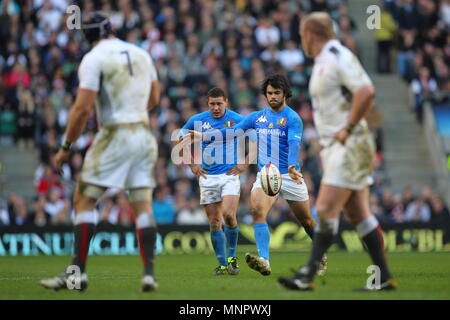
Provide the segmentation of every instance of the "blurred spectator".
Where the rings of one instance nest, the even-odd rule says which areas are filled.
[[[117,195],[117,223],[123,226],[130,226],[134,224],[135,222],[135,217],[133,211],[133,210],[124,191],[120,191]]]
[[[116,196],[108,197],[110,196],[105,196],[100,199],[102,206],[100,212],[100,221],[102,222],[106,222],[115,225],[119,224],[118,223],[118,217],[119,209],[117,205],[117,198]]]
[[[283,67],[288,72],[294,70],[296,66],[304,64],[305,60],[304,56],[301,50],[297,48],[297,47],[294,41],[288,41],[286,45],[286,49],[283,50],[279,53],[278,57],[279,61]]]
[[[9,218],[9,214],[7,202],[0,198],[0,226],[8,226],[10,222]]]
[[[436,195],[433,195],[431,199],[431,221],[441,225],[442,224],[446,224],[450,223],[450,212],[448,208],[446,206],[443,200],[440,196]]]
[[[163,186],[156,188],[152,206],[153,207],[153,211],[157,224],[168,224],[175,223],[176,219],[176,209],[174,205],[169,196],[170,190],[167,186]]]
[[[9,213],[9,226],[29,226],[32,222],[25,201],[23,198],[11,192],[8,199],[8,208],[7,212]]]
[[[35,117],[35,107],[32,96],[31,91],[27,90],[21,90],[19,100],[20,101],[19,106],[17,117],[17,139],[19,146],[23,146],[25,148],[29,148],[33,147],[34,143]]]
[[[263,48],[273,45],[277,45],[280,40],[280,32],[277,26],[274,25],[272,19],[268,18],[260,18],[258,24],[255,30],[255,34],[256,40],[259,46]]]
[[[65,224],[69,223],[69,210],[68,201],[60,197],[63,195],[59,193],[62,191],[58,188],[52,188],[48,194],[46,204],[45,202],[44,209],[45,213],[49,215],[51,219],[51,223],[56,225],[57,224]]]
[[[405,222],[429,222],[431,218],[431,211],[429,206],[425,202],[423,198],[419,197],[414,201],[409,204],[406,209],[404,219]]]
[[[418,77],[413,79],[411,83],[411,89],[415,97],[415,104],[414,108],[416,112],[417,116],[419,122],[422,122],[423,109],[423,105],[425,101],[432,99],[432,94],[437,88],[437,84],[435,79],[430,76],[430,70],[426,67],[421,67],[419,71]]]
[[[380,23],[381,25],[379,29],[375,29],[375,36],[377,43],[377,69],[378,73],[391,73],[391,50],[393,43],[396,27],[394,20],[389,12],[384,5],[381,12]]]
[[[44,168],[42,177],[39,180],[36,186],[36,192],[39,194],[48,195],[50,191],[53,187],[59,188],[62,192],[63,188],[63,187],[60,181],[59,182],[59,177],[57,173],[54,171],[50,165],[45,165]]]
[[[387,219],[387,218],[384,213],[383,207],[381,206],[379,198],[374,194],[370,194],[369,200],[369,204],[370,210],[375,217],[381,222],[385,222]]]
[[[46,201],[46,197],[44,196],[39,196],[33,204],[34,216],[34,222],[33,220],[34,225],[39,227],[43,227],[49,224],[50,222],[50,217],[46,211],[45,212]]]
[[[2,106],[0,104],[0,145],[11,145],[16,142],[17,126],[16,121],[17,116],[15,111],[12,110],[10,105],[11,104],[7,103]]]
[[[385,189],[383,192],[381,203],[383,214],[388,222],[395,222],[395,219],[393,215],[393,212],[396,207],[396,204],[395,199],[393,194],[390,189]]]
[[[415,51],[417,47],[417,41],[415,35],[415,31],[409,30],[405,30],[402,34],[403,36],[399,39],[398,43],[397,60],[397,71],[401,77],[407,79],[408,75],[412,73],[413,63],[414,63]]]
[[[177,215],[176,223],[180,225],[208,225],[208,219],[204,211],[199,204],[198,199],[191,199],[188,203],[187,207],[181,209]]]
[[[409,204],[415,200],[414,194],[412,188],[410,187],[405,187],[403,191],[403,193],[401,197],[402,199],[402,203],[404,208],[407,208]]]
[[[394,197],[394,206],[391,212],[391,215],[395,223],[400,223],[404,221],[404,209],[405,209],[401,194],[396,194]]]

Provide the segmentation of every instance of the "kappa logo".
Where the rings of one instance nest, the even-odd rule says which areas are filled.
[[[212,127],[210,123],[208,122],[206,122],[202,124],[202,128],[205,130],[211,129]]]
[[[269,121],[267,119],[264,115],[260,117],[255,121],[257,122],[264,123]]]

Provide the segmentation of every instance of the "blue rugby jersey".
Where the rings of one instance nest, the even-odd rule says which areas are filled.
[[[235,138],[233,142],[228,144],[226,140],[216,141],[202,141],[202,168],[208,172],[208,174],[213,175],[221,174],[225,173],[237,164],[237,142]],[[203,132],[207,132],[216,129],[221,129],[232,126],[241,122],[245,117],[229,109],[226,109],[225,114],[220,118],[214,118],[209,110],[193,116],[189,119],[183,127],[180,133],[180,137],[188,133],[188,130],[200,130]],[[216,157],[222,161],[215,162]],[[227,155],[233,155],[233,157],[228,156],[227,160]],[[218,152],[222,154],[222,155],[216,153]]]
[[[247,116],[244,120],[230,128],[221,129],[221,134],[226,137],[226,131],[242,129],[244,131],[251,129],[256,131],[258,146],[258,166],[260,170],[267,163],[272,163],[278,167],[281,174],[288,173],[288,166],[295,165],[298,171],[300,168],[299,158],[300,152],[300,146],[303,128],[303,124],[299,115],[287,105],[280,111],[275,113],[268,107],[262,110],[254,112]],[[213,135],[213,131],[204,137],[208,140]]]

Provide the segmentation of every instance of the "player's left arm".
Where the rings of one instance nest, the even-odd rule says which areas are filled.
[[[149,65],[151,84],[151,88],[150,95],[147,107],[147,110],[150,110],[160,103],[160,92],[161,91],[160,84],[155,66],[154,65],[153,61],[150,56],[148,56],[149,60]]]
[[[303,182],[303,177],[300,171],[300,166],[299,159],[301,144],[303,125],[302,121],[300,117],[294,117],[288,120],[288,172],[291,178],[295,181],[300,184]]]
[[[354,127],[358,124],[372,106],[374,102],[375,94],[375,89],[369,77],[355,56],[353,54],[351,59],[342,59],[337,62],[337,68],[342,82],[346,87],[346,88],[352,92],[351,111],[346,126],[337,133],[336,138],[340,143],[344,144],[349,135],[353,132]]]
[[[147,107],[147,110],[150,110],[160,103],[160,85],[159,80],[153,80],[151,84],[151,91]]]

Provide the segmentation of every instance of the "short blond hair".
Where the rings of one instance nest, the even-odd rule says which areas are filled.
[[[335,34],[333,26],[333,22],[330,15],[326,12],[313,12],[304,17],[301,22],[301,26],[302,30],[307,30],[315,34],[319,37],[325,40],[328,40],[336,38],[336,34]]]

